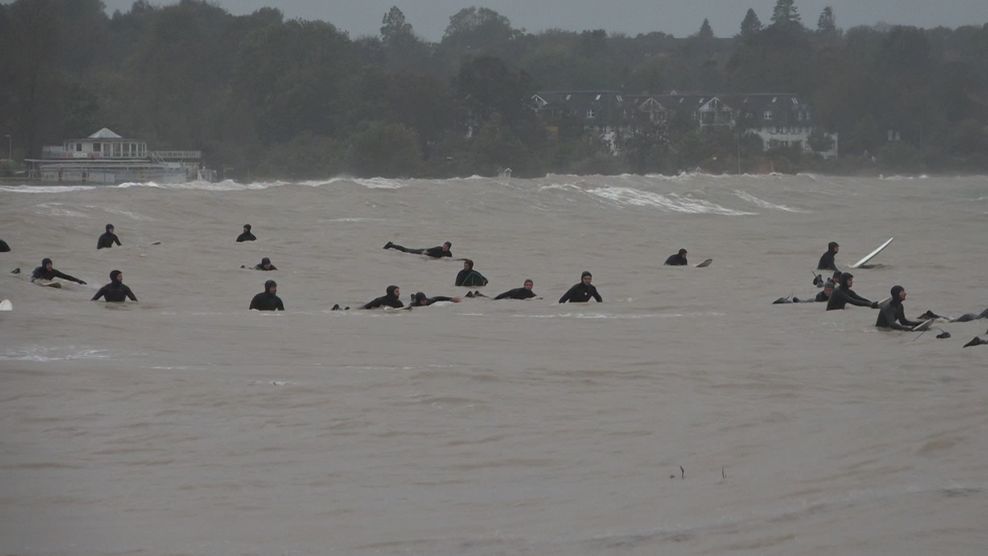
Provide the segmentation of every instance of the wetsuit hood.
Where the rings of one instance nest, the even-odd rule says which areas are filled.
[[[395,291],[398,290],[398,286],[394,285],[389,285],[386,289],[386,295],[390,297],[394,297],[396,296]]]
[[[45,268],[47,264],[52,264],[53,261],[49,258],[44,258],[41,263],[42,268]]]
[[[276,282],[273,280],[267,280],[264,285],[266,293],[270,293],[271,288],[277,286]]]
[[[840,279],[840,284],[841,288],[848,289],[849,287],[849,283],[854,276],[850,273],[846,272],[841,274]]]
[[[244,230],[246,231],[250,231],[251,229],[251,225],[249,224],[245,224],[243,227]]]
[[[116,282],[118,281],[118,277],[122,274],[122,272],[118,270],[114,270],[110,272],[109,277],[111,282]]]
[[[261,259],[261,265],[270,265],[271,263],[270,259],[267,257],[265,257]]]
[[[412,297],[413,302],[419,304],[424,304],[428,298],[424,292],[416,292]]]
[[[903,287],[899,285],[895,285],[890,289],[891,297],[891,304],[900,304],[901,302],[899,296],[902,291],[904,291]]]
[[[592,274],[588,271],[583,271],[581,275],[581,279],[588,276],[592,277]]]
[[[111,232],[114,230],[114,226],[111,224],[107,224],[105,227],[106,232]]]

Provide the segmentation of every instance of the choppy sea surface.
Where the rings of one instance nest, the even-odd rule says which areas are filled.
[[[893,235],[892,245],[856,276],[856,292],[881,300],[895,283],[907,288],[906,315],[978,313],[988,306],[988,177],[840,178],[821,176],[551,176],[541,179],[365,180],[342,178],[305,182],[0,188],[0,235],[14,250],[0,255],[0,298],[12,300],[13,312],[0,312],[0,555],[323,555],[985,554],[988,543],[988,346],[961,348],[972,336],[986,336],[987,321],[937,324],[952,336],[878,331],[871,308],[826,312],[821,304],[771,305],[780,296],[812,297],[811,271],[830,240],[841,243],[838,264],[849,265]],[[386,241],[425,248],[450,240],[455,257],[471,257],[494,295],[533,278],[539,299],[522,302],[475,299],[408,311],[330,311],[333,304],[355,307],[395,284],[409,294],[464,295],[452,282],[462,264],[380,249]],[[43,257],[89,283],[56,289],[33,286],[26,278]],[[141,301],[114,306],[88,301],[116,268]],[[555,300],[590,270],[605,303],[561,306]],[[273,277],[288,310],[278,314],[247,312],[248,302]],[[95,239],[112,222],[124,246],[97,252]],[[712,257],[710,268],[662,266],[682,246],[693,264]],[[279,269],[271,274],[246,270],[267,255]],[[252,223],[257,242],[234,243],[243,223]]]

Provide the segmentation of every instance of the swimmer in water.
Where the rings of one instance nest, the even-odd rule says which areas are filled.
[[[98,239],[97,249],[112,248],[114,243],[118,246],[122,245],[118,237],[114,232],[115,229],[113,224],[107,224],[105,228],[105,233],[101,235]]]
[[[559,303],[583,303],[587,302],[592,298],[598,302],[602,302],[602,298],[595,287],[592,284],[592,274],[588,271],[584,271],[581,276],[581,282],[572,287],[559,299]]]
[[[284,311],[285,309],[282,301],[277,295],[277,283],[273,280],[267,280],[264,285],[265,291],[255,295],[250,303],[249,310],[255,309],[259,311]]]
[[[677,254],[668,257],[664,264],[672,266],[679,266],[688,265],[687,256],[687,249],[680,249]]]
[[[454,282],[454,286],[469,287],[480,287],[485,286],[489,283],[487,279],[473,268],[474,264],[472,260],[468,259],[463,259],[464,265],[462,270],[458,272]]]
[[[251,233],[251,224],[245,224],[243,227],[243,232],[237,237],[236,242],[256,241],[254,240],[258,239]]]
[[[123,283],[123,273],[119,270],[113,270],[109,275],[110,283],[104,286],[92,297],[91,301],[99,300],[101,296],[108,302],[124,302],[128,298],[133,301],[138,301],[131,289]]]

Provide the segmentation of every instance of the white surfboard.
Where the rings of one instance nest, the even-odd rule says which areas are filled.
[[[3,299],[0,303],[0,311],[12,311],[13,307],[12,302],[8,299]]]
[[[880,253],[891,244],[895,237],[890,237],[890,238],[874,250],[857,262],[849,267],[855,269],[860,267],[868,262]]]
[[[936,319],[929,319],[922,322],[911,328],[911,331],[923,331],[928,330]]]

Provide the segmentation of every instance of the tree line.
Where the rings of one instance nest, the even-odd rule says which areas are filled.
[[[766,21],[749,9],[733,37],[716,37],[705,20],[691,36],[677,37],[658,32],[628,36],[599,30],[526,32],[492,9],[471,7],[453,14],[440,42],[421,40],[398,7],[383,14],[379,36],[351,37],[327,22],[288,19],[276,8],[264,8],[240,17],[202,0],[187,0],[161,7],[139,0],[126,12],[107,13],[101,0],[18,0],[0,7],[0,135],[11,135],[16,159],[39,155],[41,146],[88,135],[102,126],[148,142],[152,148],[201,149],[207,165],[237,177],[313,178],[340,174],[438,177],[494,174],[509,166],[517,177],[555,173],[676,172],[699,167],[712,171],[735,171],[739,151],[744,171],[917,172],[984,172],[988,165],[988,24],[928,29],[875,25],[841,30],[832,8],[823,9],[814,26],[806,26],[794,0],[779,0]],[[797,93],[812,105],[817,127],[840,135],[840,158],[833,162],[786,147],[768,151],[729,132],[702,132],[684,123],[620,138],[619,150],[576,122],[551,134],[528,100],[538,90],[615,90],[635,94],[677,91]]]

